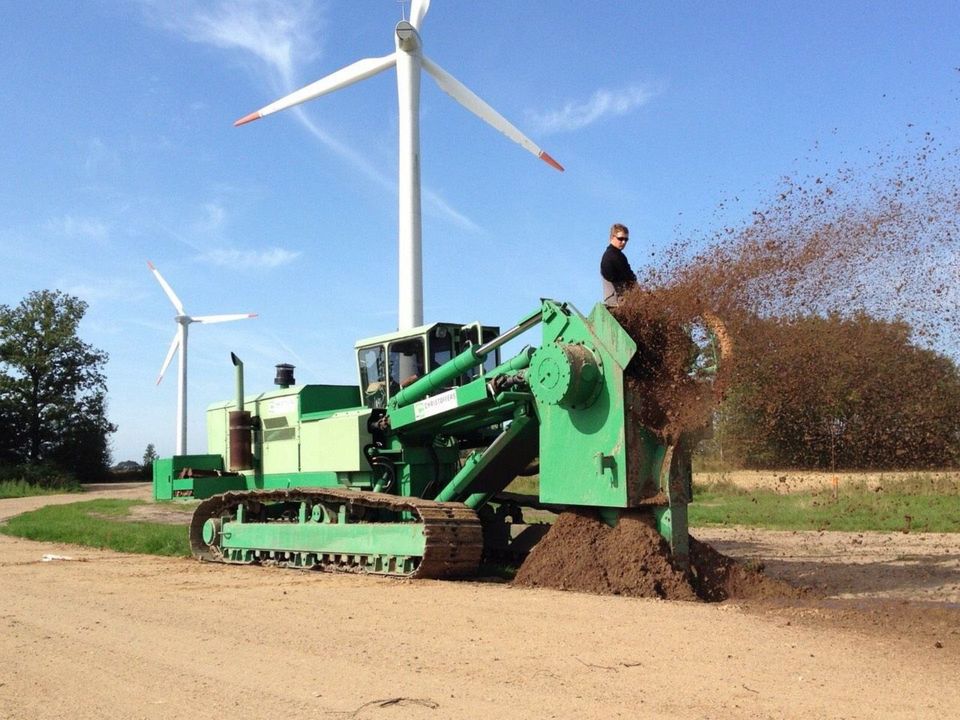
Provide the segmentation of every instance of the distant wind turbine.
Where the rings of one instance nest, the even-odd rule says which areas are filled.
[[[423,321],[421,231],[420,150],[419,126],[420,78],[421,68],[434,78],[441,89],[473,113],[523,147],[558,170],[563,171],[563,167],[477,95],[423,54],[419,30],[430,4],[430,0],[413,0],[410,20],[397,23],[395,30],[395,52],[383,57],[362,59],[292,93],[236,121],[238,126],[343,88],[396,66],[399,107],[399,179],[398,184],[399,206],[399,292],[398,327],[403,330],[421,325]]]
[[[148,266],[178,313],[174,318],[178,326],[158,376],[156,383],[159,385],[175,353],[179,347],[178,395],[177,404],[177,432],[176,455],[185,455],[187,451],[187,354],[188,326],[192,323],[218,323],[257,317],[257,314],[233,314],[198,316],[186,315],[182,302],[154,265],[148,260]]]

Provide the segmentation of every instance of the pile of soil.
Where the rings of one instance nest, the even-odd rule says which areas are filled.
[[[804,591],[765,576],[760,568],[749,567],[720,553],[694,538],[690,538],[690,571],[681,571],[672,566],[670,548],[654,527],[649,511],[622,512],[618,525],[612,528],[602,521],[594,510],[582,509],[561,513],[548,533],[533,550],[519,570],[513,582],[517,586],[550,588],[597,594],[693,601],[719,602],[730,599],[784,599],[800,597]]]

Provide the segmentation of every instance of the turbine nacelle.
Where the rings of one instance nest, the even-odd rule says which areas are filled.
[[[413,53],[421,49],[422,45],[419,34],[414,26],[409,21],[400,21],[395,28],[396,38],[396,45],[397,49],[409,53]]]

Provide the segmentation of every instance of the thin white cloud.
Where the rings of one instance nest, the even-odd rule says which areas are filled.
[[[155,23],[193,42],[231,51],[241,51],[258,61],[254,68],[266,77],[276,96],[282,96],[303,85],[300,70],[303,65],[317,58],[321,53],[320,44],[314,32],[322,25],[321,13],[316,4],[308,0],[240,0],[200,3],[183,0],[175,3],[156,0],[141,0],[147,16]],[[310,119],[302,107],[295,107],[292,113],[306,130],[331,151],[342,158],[367,178],[396,194],[398,181],[381,171],[354,149],[337,139]],[[421,188],[426,212],[471,232],[481,232],[476,223],[450,206],[435,192]]]
[[[571,132],[610,118],[624,115],[644,105],[658,93],[652,88],[645,85],[633,85],[619,90],[599,89],[587,101],[569,101],[560,109],[545,113],[529,112],[529,119],[543,134]]]
[[[435,192],[427,188],[422,188],[422,196],[428,203],[430,207],[437,211],[438,214],[459,227],[465,230],[476,233],[482,233],[482,228],[469,218],[456,210],[451,206]]]
[[[69,240],[91,240],[102,242],[108,238],[109,232],[109,226],[98,218],[88,217],[80,217],[72,215],[67,215],[59,218],[52,218],[45,223],[45,229],[54,234]]]
[[[245,250],[226,248],[208,250],[198,257],[203,262],[211,263],[220,266],[234,268],[274,268],[290,263],[299,257],[302,253],[279,248],[269,248],[262,250]]]
[[[308,117],[302,107],[294,107],[292,110],[305,128],[315,137],[350,163],[370,180],[395,193],[399,192],[397,182],[382,173],[355,151],[331,136]],[[427,211],[435,216],[443,218],[460,228],[475,233],[481,232],[481,228],[472,220],[456,210],[445,201],[434,191],[426,187],[421,187],[421,198],[426,201]]]
[[[153,218],[149,218],[144,222],[147,228],[154,228],[160,231],[176,241],[201,254],[204,250],[203,246],[169,226]]]
[[[220,231],[226,221],[227,214],[225,209],[219,202],[206,202],[201,209],[202,215],[200,219],[193,223],[191,227],[192,232],[196,234],[214,234]]]
[[[303,358],[293,347],[274,332],[268,329],[263,329],[258,333],[256,338],[246,345],[245,350],[260,357],[268,363],[276,363],[281,356],[284,362],[291,362],[300,370],[308,368],[313,376],[323,376],[322,371],[318,371],[316,367]],[[281,355],[278,349],[283,351]]]
[[[177,2],[145,0],[143,6],[151,20],[193,42],[228,50],[240,50],[249,53],[266,65],[283,86],[291,86],[298,63],[314,59],[319,53],[319,45],[313,34],[322,22],[315,3],[310,0],[223,0],[213,3],[195,2],[184,0]]]
[[[211,241],[206,238],[196,239],[198,235],[209,235],[220,229],[227,223],[227,211],[218,202],[207,202],[202,207],[204,217],[190,227],[188,233],[184,234],[165,224],[152,218],[151,226],[194,251],[197,259],[202,262],[228,268],[259,269],[273,268],[288,264],[300,256],[302,252],[273,247],[257,250],[245,250],[237,248],[223,247],[209,248]],[[224,242],[216,239],[211,242]]]

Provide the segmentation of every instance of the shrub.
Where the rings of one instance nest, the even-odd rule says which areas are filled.
[[[19,483],[42,488],[68,491],[79,487],[76,478],[70,473],[49,462],[29,463],[18,465],[0,465],[0,482]]]

